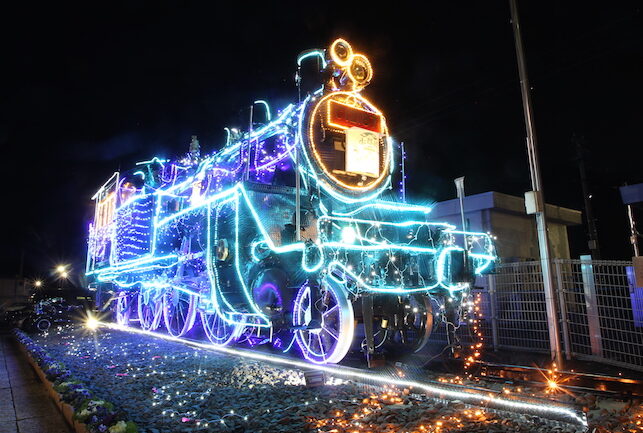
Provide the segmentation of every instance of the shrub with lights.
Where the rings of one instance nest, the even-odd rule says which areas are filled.
[[[89,432],[94,433],[137,433],[138,429],[135,423],[126,419],[123,413],[115,408],[113,404],[92,397],[91,392],[79,381],[74,379],[70,370],[62,363],[53,359],[44,349],[37,344],[26,334],[18,329],[14,329],[14,335],[23,346],[42,371],[47,379],[52,382],[54,390],[59,394],[62,401],[70,405],[74,410],[74,418],[85,425]]]

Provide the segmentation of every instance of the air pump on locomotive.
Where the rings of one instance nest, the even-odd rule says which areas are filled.
[[[254,105],[255,115],[247,131],[227,130],[227,142],[219,151],[203,156],[194,137],[188,154],[177,160],[152,159],[138,163],[131,171],[115,173],[95,194],[96,214],[90,228],[86,271],[91,287],[112,293],[116,322],[152,331],[164,327],[171,336],[184,337],[199,322],[207,338],[215,345],[268,343],[283,351],[298,347],[305,358],[315,363],[337,363],[351,350],[362,350],[371,361],[386,352],[418,352],[425,346],[436,324],[445,314],[447,301],[460,303],[475,274],[483,273],[495,259],[493,245],[488,234],[465,232],[449,224],[429,221],[430,207],[409,204],[393,197],[392,182],[399,159],[383,113],[361,94],[374,75],[367,57],[353,52],[350,43],[338,38],[327,50],[309,50],[298,56],[298,81],[302,65],[314,65],[322,87],[300,95],[300,101],[281,110],[273,120],[267,103],[258,100]],[[259,125],[256,118],[263,113],[267,121]]]

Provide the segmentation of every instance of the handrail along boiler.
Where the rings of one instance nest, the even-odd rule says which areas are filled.
[[[188,154],[176,161],[155,158],[138,163],[132,171],[114,174],[93,197],[96,204],[94,221],[90,224],[86,273],[91,287],[114,292],[115,321],[152,331],[164,326],[173,337],[185,336],[198,320],[210,341],[215,345],[268,343],[284,351],[297,346],[304,357],[314,363],[339,363],[351,348],[363,350],[372,361],[385,351],[416,352],[425,346],[439,317],[444,317],[445,301],[461,302],[475,274],[483,273],[495,259],[493,244],[488,234],[465,232],[451,225],[428,221],[430,207],[408,204],[395,199],[388,200],[396,163],[395,150],[383,113],[361,94],[374,75],[367,57],[353,52],[350,43],[338,38],[327,50],[310,50],[299,55],[298,65],[316,63],[322,86],[270,118],[270,107],[263,101],[256,101],[254,108],[266,110],[265,123],[251,123],[248,131],[229,130],[226,145],[219,151],[201,157],[198,142],[194,136]]]

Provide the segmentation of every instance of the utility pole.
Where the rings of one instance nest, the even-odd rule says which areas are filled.
[[[633,249],[634,257],[639,257],[638,239],[640,235],[637,230],[632,207],[632,204],[627,204],[627,208],[628,220],[630,227],[631,234],[630,239],[631,244]]]
[[[17,293],[18,285],[22,285],[21,292],[22,294],[26,294],[25,286],[24,271],[24,262],[25,250],[24,245],[21,249],[20,262],[19,270],[19,274],[16,282],[14,282],[14,301],[18,300],[17,299]]]
[[[401,166],[401,176],[400,189],[402,202],[406,203],[406,183],[405,164],[406,154],[404,144],[404,142],[400,142],[401,160],[400,164]]]
[[[588,246],[593,260],[600,260],[600,253],[596,222],[593,212],[592,201],[591,203],[592,195],[589,186],[589,182],[587,178],[585,159],[586,150],[583,146],[583,140],[575,135],[573,135],[572,139],[575,143],[576,147],[581,185],[584,202],[585,217],[588,230]]]
[[[551,356],[558,368],[562,368],[562,357],[559,334],[550,252],[550,247],[548,238],[544,196],[540,172],[535,131],[533,111],[528,78],[523,44],[521,36],[516,0],[509,0],[511,13],[511,20],[513,29],[520,81],[525,124],[527,137],[526,138],[532,188],[530,192],[526,194],[526,201],[531,197],[536,218],[546,308],[547,314]]]
[[[247,149],[246,154],[246,163],[244,173],[244,181],[249,181],[251,150],[251,145],[253,129],[253,117],[254,103],[250,107],[249,122],[248,139],[246,149]]]

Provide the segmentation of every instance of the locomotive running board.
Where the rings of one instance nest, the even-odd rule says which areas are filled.
[[[114,330],[149,336],[198,348],[217,352],[239,357],[267,362],[305,371],[319,371],[331,376],[355,381],[371,386],[380,387],[393,385],[410,389],[413,393],[431,398],[447,401],[458,401],[468,405],[532,415],[577,426],[580,431],[585,431],[588,425],[586,415],[575,407],[559,403],[554,404],[549,400],[533,398],[526,400],[520,400],[516,397],[504,396],[500,393],[492,390],[453,384],[446,385],[439,382],[403,379],[391,374],[385,374],[334,364],[317,365],[302,360],[260,352],[256,350],[233,348],[225,346],[218,346],[200,341],[188,340],[154,332],[145,331],[141,329],[122,326],[117,324],[105,322],[98,322],[96,327],[102,327]]]

